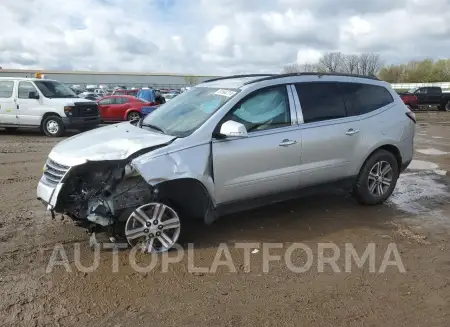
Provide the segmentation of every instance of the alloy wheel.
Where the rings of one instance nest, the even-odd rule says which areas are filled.
[[[138,208],[131,214],[126,223],[125,228],[125,235],[129,244],[132,246],[140,245],[144,252],[164,252],[169,250],[178,240],[180,233],[180,220],[178,214],[170,207],[162,203],[149,203]]]
[[[389,189],[392,183],[393,177],[393,171],[391,166],[388,162],[384,161],[376,162],[369,172],[368,181],[368,187],[370,194],[376,197],[379,197],[385,194]]]

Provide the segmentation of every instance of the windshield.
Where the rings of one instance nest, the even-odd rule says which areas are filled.
[[[407,93],[414,93],[419,89],[417,87],[415,88],[410,89]]]
[[[35,81],[36,86],[37,86],[44,96],[48,98],[76,98],[77,96],[70,88],[59,82],[55,81],[49,81],[42,80],[38,81]]]
[[[165,134],[172,135],[179,137],[184,137],[190,135],[199,127],[214,113],[237,93],[240,90],[234,89],[224,89],[200,87],[195,87],[175,97],[170,101],[162,105],[143,119],[142,126],[147,125],[162,130]]]

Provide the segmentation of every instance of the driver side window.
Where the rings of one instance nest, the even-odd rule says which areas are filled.
[[[242,124],[246,127],[247,132],[259,131],[282,127],[291,125],[289,102],[285,84],[280,86],[272,87],[256,91],[245,98],[227,115],[227,120],[232,120]]]

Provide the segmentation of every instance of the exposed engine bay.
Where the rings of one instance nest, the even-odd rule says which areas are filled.
[[[75,220],[85,221],[86,220],[102,226],[110,226],[120,221],[123,213],[129,209],[134,209],[141,205],[151,202],[153,198],[152,188],[133,168],[130,164],[122,161],[117,163],[92,162],[73,168],[66,177],[66,181],[60,195],[60,199],[54,211],[62,212]]]

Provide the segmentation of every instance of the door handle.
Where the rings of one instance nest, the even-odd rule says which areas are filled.
[[[351,136],[356,134],[359,133],[359,130],[355,130],[352,128],[350,129],[346,132],[346,136],[347,135]]]
[[[279,145],[280,146],[286,147],[292,145],[296,144],[297,142],[298,141],[286,139],[282,141]]]

